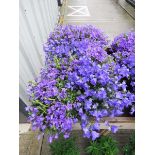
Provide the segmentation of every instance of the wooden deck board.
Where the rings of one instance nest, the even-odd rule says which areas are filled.
[[[109,118],[111,117],[107,117],[103,118],[100,122],[100,129],[108,129],[104,124],[105,120],[109,121],[109,124],[112,125],[116,125],[120,128],[118,129],[135,129],[135,118],[133,117],[119,117]],[[81,130],[81,126],[80,123],[76,123],[75,125],[74,123],[73,130]]]

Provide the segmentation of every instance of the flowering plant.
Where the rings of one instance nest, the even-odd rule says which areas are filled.
[[[134,93],[126,89],[127,84],[123,78],[128,78],[130,74],[130,70],[126,67],[120,67],[119,63],[113,54],[108,54],[107,50],[109,42],[105,34],[98,29],[92,26],[76,26],[70,25],[66,26],[58,26],[50,35],[47,42],[44,46],[46,60],[44,68],[41,71],[39,76],[33,81],[29,82],[28,88],[28,92],[32,105],[27,107],[26,110],[30,113],[28,118],[32,123],[32,130],[40,129],[44,135],[45,131],[48,135],[48,141],[51,142],[59,137],[60,134],[64,134],[64,138],[68,138],[72,129],[73,124],[79,121],[81,122],[81,127],[83,131],[84,137],[90,138],[94,140],[99,137],[100,126],[99,121],[106,116],[114,117],[123,114],[123,109],[134,102]],[[111,126],[106,120],[105,124],[114,133],[118,130],[117,126]],[[112,45],[114,47],[114,41]]]
[[[111,45],[111,53],[110,53],[114,58],[115,62],[117,62],[117,65],[119,69],[123,71],[124,69],[127,70],[127,73],[125,73],[129,75],[125,76],[122,76],[121,81],[125,81],[126,85],[126,89],[133,94],[135,94],[135,33],[133,32],[128,32],[130,33],[122,34],[120,35],[115,38]],[[134,104],[132,104],[131,113],[132,115],[134,112]],[[133,95],[132,97],[134,97]]]

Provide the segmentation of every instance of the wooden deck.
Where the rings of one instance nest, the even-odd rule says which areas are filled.
[[[119,155],[123,155],[122,153],[122,149],[123,147],[128,141],[131,134],[132,132],[133,134],[134,130],[119,130],[116,134],[112,134],[110,133],[111,136],[118,142],[118,146],[120,150],[120,151]],[[77,145],[80,150],[80,155],[87,155],[85,151],[85,149],[88,145],[89,144],[89,140],[87,138],[83,138],[83,134],[82,131],[78,130],[74,130],[71,135],[71,136],[75,136],[77,137],[76,140]],[[43,141],[41,150],[40,155],[52,155],[52,154],[49,147],[47,140],[47,136],[45,134]]]
[[[118,129],[135,129],[135,118],[133,117],[116,117],[112,118],[108,117],[103,118],[100,122],[100,128],[103,129],[107,129],[107,128],[104,124],[105,120],[109,121],[110,125],[116,125],[120,128]],[[81,130],[81,128],[80,123],[76,123],[73,127],[74,130]]]
[[[28,132],[20,134],[20,140],[19,138],[20,145],[20,149],[19,154],[22,155],[51,155],[47,140],[47,135],[46,135],[40,139],[40,141],[37,140],[37,136],[38,132],[36,132],[28,131]],[[133,117],[118,117],[112,118],[106,117],[101,121],[100,126],[103,130],[100,131],[103,132],[105,128],[106,129],[107,129],[103,124],[105,120],[108,120],[110,124],[116,125],[120,127],[119,128],[118,133],[114,134],[108,132],[104,132],[104,133],[109,134],[115,139],[118,141],[119,148],[122,148],[125,143],[127,143],[130,136],[133,131],[134,131],[135,127],[135,118]],[[85,155],[85,148],[88,144],[88,139],[84,138],[83,138],[82,134],[83,134],[81,130],[80,123],[76,123],[73,128],[75,130],[73,130],[71,135],[76,135],[77,139],[77,144],[80,149],[81,152],[80,155]],[[119,154],[121,155],[121,153]]]

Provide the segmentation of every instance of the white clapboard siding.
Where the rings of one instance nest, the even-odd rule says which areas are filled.
[[[49,34],[54,28],[58,21],[58,18],[59,14],[57,0],[20,0],[19,3],[19,67],[19,87],[20,93],[19,91],[19,96],[25,103],[25,104],[29,105],[28,98],[26,94],[26,86],[28,82],[29,81],[34,79],[39,73],[41,67],[43,66],[44,62],[44,58],[43,45],[47,40]]]

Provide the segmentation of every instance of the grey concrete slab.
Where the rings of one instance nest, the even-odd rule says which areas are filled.
[[[19,126],[19,133],[20,135],[24,133],[28,133],[26,132],[30,131],[31,125],[30,123],[20,123]]]
[[[135,18],[135,8],[132,0],[128,0],[130,3],[126,2],[126,0],[118,0],[118,2],[123,7],[123,9],[125,9],[132,17]],[[132,3],[130,4],[130,3]],[[131,2],[130,1],[131,1]],[[132,4],[132,5],[131,5]]]
[[[40,155],[52,155],[51,151],[50,150],[49,144],[47,140],[47,134],[45,134],[44,137],[43,141]]]
[[[117,1],[118,0],[67,0],[67,2],[65,6],[64,19],[64,24],[71,24],[78,25],[91,24],[105,31],[110,38],[112,38],[121,33],[130,31],[130,30],[134,29],[134,27],[135,23],[133,18],[121,7]],[[82,7],[86,7],[87,8],[89,12],[89,17],[87,14],[85,17],[84,12],[85,12],[83,8],[82,10]],[[75,8],[78,7],[79,5],[79,8]],[[81,10],[80,8],[81,6]],[[70,15],[71,13],[71,17]],[[81,17],[80,15],[81,13]]]
[[[29,131],[23,134],[20,134],[19,143],[19,155],[40,155],[41,148],[42,142],[42,136],[41,138],[38,142],[37,137],[37,135],[40,133],[38,132]]]

